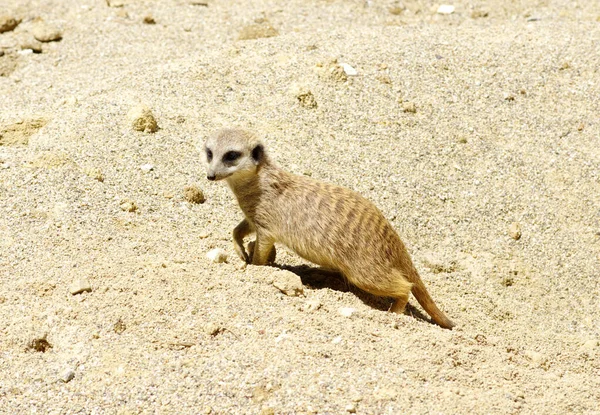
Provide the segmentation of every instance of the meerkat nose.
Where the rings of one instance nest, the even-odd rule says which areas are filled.
[[[216,179],[216,175],[214,174],[209,174],[208,176],[207,174],[207,179],[210,181],[214,181]]]

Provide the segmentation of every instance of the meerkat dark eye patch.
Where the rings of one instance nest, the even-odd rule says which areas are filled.
[[[252,156],[253,160],[257,163],[261,161],[263,157],[264,151],[264,149],[262,145],[261,144],[257,144],[252,151]]]
[[[208,162],[211,162],[213,157],[213,154],[211,150],[207,148],[206,149],[206,155]]]
[[[227,152],[226,152],[222,159],[224,161],[222,162],[231,163],[237,160],[241,155],[241,153],[237,151],[229,151]]]

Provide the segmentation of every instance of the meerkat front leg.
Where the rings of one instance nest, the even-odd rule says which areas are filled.
[[[234,250],[242,260],[248,263],[252,257],[252,252],[249,257],[244,248],[243,240],[246,236],[253,232],[252,228],[250,224],[247,219],[244,219],[233,229]]]
[[[257,236],[252,247],[252,259],[251,263],[255,265],[264,265],[270,262],[274,262],[275,252],[274,241],[257,231]]]

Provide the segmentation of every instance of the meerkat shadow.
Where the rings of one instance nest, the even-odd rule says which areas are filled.
[[[289,266],[272,264],[277,267],[294,273],[300,277],[303,285],[313,289],[321,289],[328,288],[336,291],[345,292],[351,292],[357,296],[361,301],[370,307],[382,311],[389,311],[394,300],[390,298],[376,296],[362,290],[348,282],[340,272],[333,271],[309,265]],[[424,321],[431,322],[429,318],[417,308],[409,303],[406,306],[404,314],[411,316]]]

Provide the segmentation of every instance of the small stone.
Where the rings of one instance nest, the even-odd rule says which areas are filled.
[[[201,204],[205,202],[205,197],[201,189],[195,185],[191,185],[184,188],[184,197],[187,202],[195,204]]]
[[[311,91],[305,92],[307,93],[297,95],[297,98],[301,106],[306,107],[304,108],[312,109],[317,108],[318,105],[316,100],[314,96]]]
[[[507,93],[505,92],[503,95],[504,100],[511,102],[515,100],[515,96],[513,94]]]
[[[209,322],[204,325],[203,329],[206,334],[211,336],[215,336],[221,332],[222,328],[218,325],[212,322]]]
[[[155,118],[150,109],[146,105],[142,104],[138,104],[130,109],[127,115],[129,120],[130,124],[134,130],[152,133],[156,132],[158,130],[158,126]]]
[[[501,284],[506,287],[509,287],[514,285],[515,281],[512,275],[510,275],[502,278]]]
[[[261,408],[260,415],[275,415],[275,411],[274,408],[265,406]]]
[[[121,210],[132,213],[137,211],[138,207],[137,206],[134,202],[129,200],[124,200],[120,205]]]
[[[404,11],[405,9],[402,7],[397,6],[393,6],[388,9],[389,13],[393,15],[401,15]]]
[[[54,346],[51,346],[53,345],[49,343],[47,339],[47,334],[43,334],[43,335],[35,337],[28,343],[27,348],[36,351],[41,352],[45,352]]]
[[[381,74],[376,77],[376,78],[378,81],[384,84],[388,84],[388,85],[392,84],[392,80],[391,79],[388,75],[382,74]]]
[[[522,235],[521,228],[520,224],[517,222],[513,222],[510,226],[508,232],[511,238],[515,240],[519,240],[520,239]]]
[[[326,63],[319,63],[316,65],[319,73],[321,77],[329,79],[336,82],[347,82],[348,77],[343,68],[337,61],[337,59],[333,59]]]
[[[483,18],[488,17],[489,13],[489,12],[484,10],[478,9],[476,9],[471,12],[471,18],[475,19],[479,18]]]
[[[101,170],[98,168],[91,167],[85,169],[84,172],[87,176],[100,182],[104,182],[104,177]]]
[[[277,270],[273,275],[273,285],[287,296],[298,296],[303,295],[303,287],[302,282],[299,276],[294,273],[290,271],[284,270]]]
[[[343,307],[338,310],[338,311],[341,316],[346,317],[351,317],[357,310],[353,308],[349,307]]]
[[[289,88],[289,92],[299,103],[302,106],[309,109],[317,108],[318,104],[314,96],[308,87],[300,84],[294,83]]]
[[[437,12],[439,14],[448,15],[454,13],[455,9],[455,7],[456,6],[443,4],[438,7]]]
[[[416,113],[416,106],[413,102],[409,102],[407,101],[402,103],[402,108],[405,113]]]
[[[72,295],[76,295],[85,292],[91,292],[92,290],[91,284],[90,284],[89,280],[88,280],[84,278],[77,280],[73,282],[69,288],[69,290]]]
[[[334,338],[331,343],[334,344],[338,344],[342,342],[342,336],[338,336]]]
[[[354,403],[352,404],[347,404],[345,408],[346,412],[351,413],[356,413],[357,409],[355,404]]]
[[[69,369],[67,369],[61,374],[60,379],[62,382],[67,383],[71,381],[75,376],[75,372],[73,370]]]
[[[525,356],[533,362],[531,363],[537,364],[535,365],[540,365],[544,363],[546,359],[545,358],[541,353],[533,351],[528,351],[527,349],[524,353]]]
[[[148,15],[143,18],[143,23],[145,24],[152,25],[156,24],[156,22],[152,15]]]
[[[358,74],[357,70],[353,67],[350,65],[346,63],[341,63],[340,65],[344,71],[344,73],[348,76],[357,76]]]
[[[154,170],[154,165],[150,164],[144,164],[140,166],[140,169],[145,173],[147,173],[153,170]]]
[[[118,8],[123,7],[125,3],[124,2],[123,0],[106,0],[107,5],[110,7]]]
[[[14,30],[19,24],[21,20],[8,15],[0,15],[0,33],[2,33]]]
[[[302,311],[307,312],[313,312],[319,309],[322,305],[322,304],[319,300],[313,299],[312,300],[308,300],[304,303],[302,307]]]
[[[58,41],[62,39],[62,32],[55,26],[44,23],[39,23],[32,31],[34,38],[39,41],[45,43],[54,41]]]
[[[262,38],[267,38],[276,36],[279,34],[277,30],[267,22],[264,21],[259,24],[254,24],[243,27],[238,36],[238,40],[250,40]]]
[[[20,46],[22,50],[32,50],[34,54],[35,53],[42,53],[43,49],[41,43],[33,39],[22,42]]]
[[[119,318],[115,323],[113,326],[113,331],[118,334],[122,334],[126,329],[126,324],[123,322],[121,318]]]
[[[206,256],[211,262],[216,263],[222,263],[227,261],[227,254],[223,249],[219,248],[214,248],[207,253]]]

